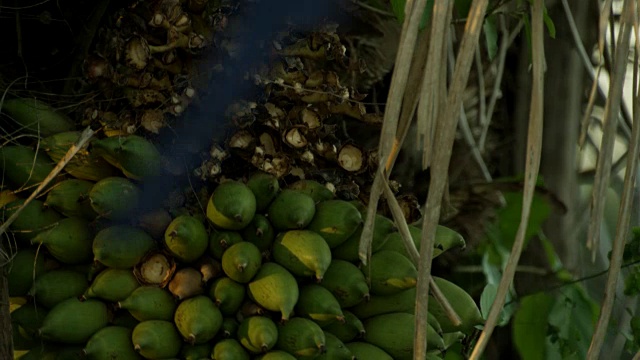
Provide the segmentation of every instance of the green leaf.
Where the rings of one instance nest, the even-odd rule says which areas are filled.
[[[553,20],[549,17],[548,12],[546,8],[546,6],[544,6],[543,11],[543,20],[547,28],[548,33],[551,38],[555,39],[556,35],[556,29]]]
[[[488,283],[485,287],[481,295],[480,302],[480,306],[481,312],[483,319],[487,319],[493,303],[496,297],[497,293],[498,285],[494,283]],[[514,310],[509,306],[505,306],[501,310],[498,322],[498,326],[503,326],[507,324]],[[510,301],[510,296],[507,296],[507,301]]]
[[[495,16],[490,16],[484,21],[483,27],[488,56],[490,60],[494,59],[497,53],[498,47],[498,33]]]
[[[554,300],[551,296],[542,293],[528,296],[521,299],[519,308],[515,315],[512,325],[512,330],[514,342],[522,360],[542,360],[546,359],[545,345],[548,327],[548,319]]]
[[[403,23],[405,14],[404,15],[406,0],[391,0],[392,11],[396,16],[397,20],[401,23]],[[422,16],[421,22],[419,27],[422,31],[427,24],[430,19],[432,13],[434,0],[427,0],[424,12]]]

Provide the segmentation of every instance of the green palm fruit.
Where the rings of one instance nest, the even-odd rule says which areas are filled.
[[[234,338],[237,336],[237,332],[240,324],[239,323],[235,318],[231,317],[224,317],[221,329],[221,334],[223,338]]]
[[[38,345],[22,356],[16,356],[16,359],[23,360],[80,360],[85,359],[82,347],[48,343],[43,344],[39,343]]]
[[[410,257],[405,247],[404,242],[401,235],[398,231],[396,231],[387,235],[385,243],[379,251],[394,251],[399,253],[408,258]],[[413,241],[418,251],[420,250],[421,233],[422,233],[420,228],[412,225],[409,225],[408,227]]]
[[[315,202],[311,197],[303,193],[292,190],[286,189],[279,193],[269,206],[268,211],[268,217],[275,229],[279,230],[300,229],[305,228],[312,220],[315,214]]]
[[[126,327],[112,326],[108,326],[98,331],[90,338],[85,347],[83,352],[87,359],[94,360],[133,360],[142,359],[138,353],[134,349],[131,339],[132,330]]]
[[[269,318],[261,316],[254,316],[246,318],[240,323],[237,334],[238,338],[243,347],[252,353],[265,353],[275,346],[278,336],[278,330],[276,324]]]
[[[148,359],[158,359],[175,358],[180,352],[182,341],[178,332],[175,326],[172,322],[160,320],[150,320],[139,323],[134,329],[132,335],[132,342],[136,351],[142,356]]]
[[[76,298],[71,298],[61,302],[51,309],[44,319],[41,327],[38,332],[43,339],[68,344],[85,344],[94,333],[108,325],[109,320],[108,311],[105,304],[96,300],[91,300],[81,301]]]
[[[29,341],[29,344],[36,343],[35,339],[37,334],[38,329],[42,326],[42,323],[47,314],[47,310],[32,303],[27,303],[10,312],[12,327],[13,325],[14,335],[16,331],[20,335],[20,339]]]
[[[7,145],[0,148],[0,171],[2,172],[4,181],[7,181],[16,188],[27,187],[40,184],[49,174],[53,170],[54,165],[47,157],[43,150],[37,152],[29,147],[18,145]]]
[[[395,312],[403,312],[413,314],[415,310],[416,292],[416,288],[414,287],[391,295],[374,295],[370,297],[369,301],[360,303],[350,309],[357,317],[363,320],[375,316]],[[429,307],[431,308],[431,302],[429,302]]]
[[[118,311],[113,315],[113,319],[111,321],[111,325],[116,326],[125,327],[133,330],[140,322],[135,318],[127,311]]]
[[[102,230],[95,236],[92,246],[95,259],[106,266],[124,269],[133,267],[143,258],[145,254],[152,250],[156,247],[155,241],[147,233],[140,229],[126,225],[115,225]]]
[[[209,291],[209,295],[215,302],[224,316],[233,316],[240,308],[244,299],[246,291],[244,286],[227,277],[223,277],[214,281]]]
[[[221,260],[224,252],[233,245],[244,241],[241,234],[236,231],[212,231],[209,237],[209,252],[215,259]]]
[[[47,104],[34,98],[15,98],[3,101],[1,108],[2,112],[8,115],[21,126],[21,130],[44,137],[60,132],[73,130],[74,126],[73,122],[64,114],[56,111]]]
[[[39,276],[34,283],[29,293],[38,303],[47,308],[52,308],[59,303],[69,298],[81,296],[86,290],[88,286],[86,275],[75,271],[67,270],[53,270]]]
[[[118,307],[127,310],[133,317],[139,321],[156,320],[162,320],[169,321],[173,320],[173,316],[177,305],[171,293],[164,289],[154,286],[142,286],[137,288],[125,299],[118,302]]]
[[[211,359],[216,360],[250,360],[250,356],[242,346],[236,339],[225,339],[218,342],[214,345],[213,350],[211,354]]]
[[[275,229],[264,215],[260,214],[256,214],[250,224],[242,231],[242,238],[246,241],[252,243],[257,246],[260,251],[264,253],[270,249],[275,238]]]
[[[15,193],[15,192],[11,190],[6,189],[4,190],[0,190],[0,209],[4,208],[6,205],[14,201],[19,200],[19,198]]]
[[[427,316],[427,320],[429,324],[438,334],[442,335],[443,333],[442,327],[436,317],[432,313],[428,312]]]
[[[226,230],[240,230],[247,226],[251,221],[256,211],[256,199],[251,189],[241,182],[235,181],[228,181],[217,186],[209,200],[206,213],[208,218],[214,225]]]
[[[388,360],[395,360],[390,355],[380,348],[374,345],[364,342],[353,342],[349,343],[344,344],[351,352],[356,359],[365,359]]]
[[[52,227],[39,233],[37,236],[30,241],[34,244],[43,244],[54,258],[63,263],[71,265],[86,263],[91,261],[93,257],[92,249],[93,237],[87,220],[76,217],[69,217],[59,221]]]
[[[32,249],[19,249],[9,264],[8,283],[9,296],[12,297],[23,296],[27,294],[32,286],[35,279],[45,272],[44,260],[42,254],[38,255],[36,251]]]
[[[9,228],[18,239],[26,241],[30,241],[39,233],[50,228],[59,221],[63,219],[61,215],[52,209],[45,206],[42,201],[35,199],[26,205],[19,215],[9,227]],[[4,208],[4,218],[8,219],[24,204],[25,200],[21,199],[8,203]]]
[[[196,295],[202,294],[204,290],[204,286],[202,274],[199,271],[192,268],[184,268],[177,271],[168,285],[169,291],[179,300],[183,300]]]
[[[475,326],[483,323],[484,321],[478,307],[472,297],[463,289],[457,285],[447,280],[434,276],[433,278],[444,296],[449,302],[453,309],[458,315],[462,321],[461,325],[455,327],[441,306],[431,295],[429,299],[429,312],[433,314],[442,327],[442,331],[446,333],[460,331],[468,335],[473,330]]]
[[[136,135],[129,135],[121,137],[116,136],[94,141],[92,142],[93,150],[96,154],[102,157],[112,165],[122,170],[126,177],[139,180],[149,176],[155,176],[160,173],[162,166],[161,156],[158,150],[151,142],[144,138]]]
[[[330,291],[335,297],[342,308],[348,308],[356,305],[364,300],[369,300],[369,288],[364,275],[360,269],[351,263],[343,260],[334,259],[331,263],[324,275],[321,285]]]
[[[260,251],[254,244],[247,242],[241,242],[232,246],[225,251],[222,257],[222,268],[226,275],[233,280],[240,283],[247,283],[253,278],[262,264],[262,260]]]
[[[357,208],[348,202],[343,200],[329,200],[320,202],[316,206],[316,210],[314,218],[308,226],[307,229],[314,231],[321,235],[326,241],[330,248],[334,248],[345,242],[358,228],[363,222],[361,215]]]
[[[325,186],[318,182],[313,180],[303,179],[295,182],[287,187],[288,189],[297,191],[309,195],[313,199],[316,204],[322,201],[331,200],[334,196],[333,192]]]
[[[191,344],[201,344],[213,339],[220,329],[222,324],[223,317],[220,311],[209,297],[201,295],[182,301],[178,306],[174,315],[174,321],[180,333],[187,342]]]
[[[126,178],[118,177],[109,177],[99,181],[94,185],[89,193],[90,203],[95,212],[101,216],[109,219],[118,220],[123,220],[130,216],[138,205],[141,191],[135,184]]]
[[[465,338],[467,336],[463,333],[458,331],[459,332],[454,332],[446,333],[442,334],[443,339],[445,344],[445,349],[449,349],[452,346],[461,343]]]
[[[99,298],[107,301],[114,302],[122,301],[131,295],[132,292],[139,287],[139,284],[133,273],[130,269],[121,269],[109,268],[99,273],[90,286],[85,292],[83,296],[85,298]]]
[[[256,275],[248,285],[248,293],[251,299],[266,309],[272,311],[280,311],[282,316],[283,321],[288,320],[299,298],[299,293],[298,284],[292,274],[283,267],[275,263],[266,263],[261,266]]]
[[[401,313],[390,313],[373,317],[364,321],[365,333],[364,340],[369,343],[379,347],[397,360],[409,360],[413,359],[415,319],[413,314]],[[429,348],[444,349],[444,344],[442,337],[429,324],[427,327],[427,345]]]
[[[324,333],[326,342],[326,352],[325,352],[314,359],[321,360],[351,360],[353,356],[350,350],[346,347],[344,343],[334,335],[329,332],[325,331]]]
[[[187,215],[182,215],[175,218],[166,229],[164,237],[166,247],[175,257],[181,261],[189,263],[195,261],[204,254],[208,246],[208,236],[205,226],[197,218]]]
[[[330,333],[334,335],[344,343],[346,343],[354,340],[354,339],[363,337],[365,332],[363,322],[351,312],[347,310],[343,310],[344,322],[337,321],[323,328],[324,331]]]
[[[356,262],[359,261],[359,246],[362,233],[362,226],[359,226],[355,232],[344,242],[332,250],[333,257],[339,259],[352,262]],[[372,246],[372,253],[379,251],[384,246],[388,234],[395,230],[395,225],[392,220],[376,213],[371,248]]]
[[[313,231],[305,230],[291,230],[277,235],[273,248],[273,257],[275,261],[297,276],[315,276],[318,281],[322,280],[325,273],[331,262],[331,251],[323,237]]]
[[[196,360],[209,359],[213,349],[213,345],[209,343],[194,345],[187,344],[183,345],[180,354],[180,359],[189,360]]]
[[[463,237],[458,233],[444,226],[438,225],[436,229],[433,258],[435,258],[447,250],[454,247],[465,247],[465,242]],[[380,250],[396,251],[409,259],[409,255],[399,232],[394,232],[389,234],[384,245]],[[422,233],[420,228],[409,224],[409,230],[413,241],[418,251],[420,250],[421,235]]]
[[[78,179],[93,181],[95,182],[108,177],[118,176],[118,170],[112,166],[102,158],[91,153],[85,150],[80,150],[67,164],[64,169],[65,172]],[[66,132],[56,133],[41,140],[40,146],[44,149],[49,157],[56,163],[60,161],[65,156],[68,151],[80,138],[82,132],[76,131],[68,131]]]
[[[256,360],[295,360],[296,358],[290,354],[284,351],[276,350],[275,351],[271,351],[257,358]]]
[[[383,250],[373,254],[368,264],[362,268],[363,273],[369,278],[371,285],[370,289],[372,294],[381,295],[391,295],[410,288],[415,287],[417,280],[417,270],[411,261],[397,252],[393,251]]]
[[[324,353],[326,348],[326,339],[323,331],[316,323],[308,319],[295,317],[290,319],[283,324],[279,325],[278,332],[278,339],[276,344],[276,348],[285,351],[299,359],[311,359]]]
[[[252,175],[247,182],[247,186],[251,189],[256,199],[256,210],[260,212],[264,211],[274,199],[280,190],[279,183],[277,179],[274,175],[262,172],[259,172]]]
[[[88,220],[93,220],[97,215],[91,206],[89,198],[89,193],[95,183],[86,180],[74,179],[68,179],[55,184],[49,192],[44,205],[51,207],[68,217],[79,217]]]
[[[331,292],[322,286],[314,284],[308,284],[300,288],[299,299],[295,307],[295,315],[307,317],[313,320],[321,326],[326,326],[336,321],[344,322],[344,316],[342,311],[338,302]]]

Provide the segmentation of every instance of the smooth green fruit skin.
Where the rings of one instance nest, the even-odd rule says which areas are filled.
[[[211,354],[211,358],[215,360],[250,360],[250,356],[238,341],[234,339],[226,339],[216,343]]]
[[[237,331],[239,327],[239,323],[235,318],[231,317],[224,317],[220,335],[224,338],[235,338],[237,334]]]
[[[365,342],[352,342],[350,343],[346,343],[345,345],[351,352],[353,356],[357,359],[365,359],[388,360],[395,360],[383,350],[376,346]]]
[[[142,358],[134,349],[131,339],[132,330],[126,327],[112,326],[108,326],[95,333],[88,341],[84,349],[84,352],[88,360],[137,360]]]
[[[316,211],[313,219],[307,228],[320,234],[326,241],[330,248],[334,248],[345,242],[358,228],[363,222],[361,215],[357,208],[348,202],[343,200],[328,200],[316,204]]]
[[[278,336],[278,330],[276,324],[269,318],[261,316],[253,316],[244,319],[240,324],[238,330],[238,339],[244,348],[253,353],[263,353],[268,351],[276,344]]]
[[[307,230],[290,230],[277,236],[276,240],[273,247],[273,259],[278,263],[286,268],[294,274],[300,276],[315,276],[318,281],[322,280],[325,273],[331,262],[331,251],[325,240],[315,232]]]
[[[330,333],[334,335],[344,343],[352,341],[355,339],[364,335],[364,326],[360,319],[356,317],[353,313],[347,310],[343,310],[344,319],[345,319],[344,323],[342,322],[335,322],[323,328],[324,331]]]
[[[68,117],[61,113],[56,111],[47,104],[34,98],[16,98],[4,100],[2,104],[2,112],[8,114],[15,121],[21,125],[21,130],[43,137],[62,132],[73,130],[74,124]]]
[[[98,233],[94,239],[92,248],[96,260],[109,267],[116,268],[125,269],[134,267],[143,257],[148,252],[156,248],[156,244],[152,237],[142,230],[137,228],[126,225],[115,225],[102,230]]]
[[[71,298],[61,302],[51,309],[45,318],[39,332],[43,339],[68,344],[85,344],[94,333],[108,325],[109,320],[108,311],[105,304],[96,300],[87,300],[82,302],[75,298]]]
[[[396,312],[403,312],[413,314],[415,310],[416,290],[415,287],[392,295],[374,295],[370,297],[369,301],[361,303],[349,309],[358,317],[363,320],[373,316]]]
[[[59,303],[66,299],[81,296],[87,290],[88,286],[86,275],[75,271],[67,270],[53,270],[43,274],[37,278],[33,286],[29,292],[29,295],[34,297],[38,303],[47,308],[52,308]]]
[[[132,341],[134,348],[139,354],[148,359],[167,359],[174,358],[179,354],[182,344],[182,340],[174,324],[171,322],[159,320],[150,320],[139,323],[134,329],[132,335]]]
[[[323,279],[320,285],[332,292],[342,308],[348,308],[356,305],[364,300],[369,299],[369,288],[367,284],[365,276],[359,268],[351,263],[343,260],[333,259],[331,263],[324,275]]]
[[[127,177],[140,180],[146,177],[158,175],[162,170],[161,156],[156,147],[149,141],[142,137],[135,135],[129,135],[125,136],[116,136],[94,141],[91,143],[96,154],[102,157],[113,165],[121,169]]]
[[[118,307],[129,311],[132,316],[139,321],[158,320],[172,321],[177,305],[173,295],[165,289],[154,286],[141,286],[136,289],[125,299],[117,303]]]
[[[223,315],[228,316],[233,316],[240,308],[244,299],[246,291],[244,286],[227,277],[221,277],[223,278],[216,279],[210,288],[209,295],[216,303]]]
[[[257,246],[261,252],[265,252],[270,249],[276,236],[274,228],[266,217],[261,214],[256,214],[250,224],[244,229],[243,228],[242,236],[245,241],[250,242]]]
[[[101,216],[109,219],[118,220],[124,220],[131,216],[136,207],[138,206],[141,194],[141,190],[132,182],[126,178],[118,177],[110,177],[98,181],[92,188],[89,194],[91,205],[95,212]]]
[[[0,171],[2,172],[4,181],[8,181],[14,188],[28,187],[40,184],[54,168],[54,164],[48,159],[45,153],[41,149],[38,153],[29,147],[18,145],[5,145],[0,148]]]
[[[257,358],[257,360],[296,360],[296,358],[292,355],[284,351],[276,350],[275,351],[271,351]]]
[[[288,187],[288,189],[297,191],[305,194],[309,196],[313,199],[315,203],[332,199],[334,195],[330,190],[320,183],[313,180],[303,179],[295,182]]]
[[[99,273],[85,293],[84,298],[92,298],[96,297],[111,302],[116,302],[121,301],[130,296],[132,292],[140,286],[132,271],[129,269],[117,269],[109,268]]]
[[[93,182],[79,179],[69,179],[57,183],[49,192],[46,199],[45,204],[52,207],[67,217],[80,217],[89,220],[93,220],[97,215],[91,206],[89,199],[89,194],[94,184]]]
[[[299,298],[299,290],[297,282],[293,275],[283,267],[275,263],[264,263],[261,267],[253,280],[249,283],[247,288],[249,297],[259,305],[270,311],[280,311],[282,316],[283,321],[288,320]]]
[[[76,217],[70,217],[58,221],[56,225],[49,229],[41,232],[31,241],[34,244],[44,244],[52,256],[63,263],[71,265],[80,264],[90,262],[93,256],[92,249],[93,235],[86,220]]]
[[[268,209],[268,217],[275,229],[281,230],[300,229],[305,228],[312,220],[315,214],[316,208],[315,203],[312,198],[305,194],[291,190],[286,189],[279,193],[270,205]]]
[[[240,233],[235,231],[212,231],[209,237],[209,253],[216,259],[221,260],[224,253],[227,249],[233,245],[244,241]]]
[[[9,266],[8,278],[9,296],[14,297],[26,295],[32,286],[34,281],[34,274],[36,279],[41,274],[45,272],[43,253],[37,254],[35,250],[31,249],[21,249],[15,254]]]
[[[29,241],[35,237],[41,232],[48,229],[59,221],[64,217],[52,209],[46,207],[42,201],[35,199],[25,206],[19,215],[9,227],[18,240]],[[19,199],[8,204],[3,208],[4,212],[4,218],[7,219],[10,217],[24,204],[25,200]]]
[[[201,295],[182,301],[178,306],[174,315],[174,321],[181,335],[191,344],[201,344],[213,339],[220,329],[222,325],[223,317],[220,311],[209,297]]]
[[[325,331],[326,348],[326,352],[315,358],[318,360],[351,360],[353,355],[349,349],[345,346],[343,342],[334,335],[330,333]]]
[[[276,344],[276,348],[287,352],[301,359],[307,358],[311,359],[322,354],[326,346],[326,339],[323,331],[316,323],[308,319],[296,317],[288,320],[286,323],[279,325],[278,332],[278,340]]]
[[[203,344],[195,345],[183,344],[180,354],[180,359],[189,360],[196,360],[209,359],[213,349],[213,345],[210,343]]]
[[[320,285],[312,284],[308,284],[301,287],[299,299],[295,307],[295,311],[296,315],[310,318],[321,326],[326,326],[338,320],[343,321],[344,317],[342,311],[338,302],[330,291]]]
[[[279,183],[275,176],[262,172],[258,172],[251,176],[247,182],[247,186],[251,189],[256,199],[256,211],[261,212],[265,210],[280,190]]]
[[[429,312],[434,315],[442,327],[442,331],[446,333],[459,331],[468,334],[474,330],[475,326],[484,323],[481,313],[472,297],[463,289],[457,285],[445,279],[433,276],[433,279],[440,289],[442,293],[462,320],[461,326],[454,326],[447,316],[444,310],[436,300],[431,296],[429,302]]]
[[[259,249],[254,244],[247,242],[242,242],[233,245],[224,252],[222,258],[222,268],[226,275],[233,280],[240,283],[247,283],[253,278],[262,264],[262,257]]]
[[[11,317],[12,326],[14,326],[14,331],[18,329],[18,325],[28,340],[34,340],[37,334],[37,330],[42,326],[42,323],[48,312],[47,310],[41,307],[37,307],[35,304],[27,303],[10,313]]]
[[[394,251],[383,250],[373,254],[368,264],[363,267],[362,271],[366,277],[370,279],[370,288],[372,294],[381,295],[389,295],[396,294],[409,288],[415,287],[417,279],[417,269],[409,259]]]
[[[206,251],[209,244],[207,232],[205,226],[197,218],[187,215],[182,215],[175,218],[166,229],[164,238],[167,249],[180,261],[189,263],[194,261],[201,257]]]
[[[410,259],[410,257],[405,247],[402,237],[398,231],[388,234],[384,246],[382,246],[380,250],[384,250],[393,251],[397,252]],[[421,228],[409,224],[409,231],[411,235],[412,239],[417,250],[420,251],[421,232]]]
[[[249,224],[256,212],[256,199],[251,190],[245,184],[235,181],[230,181],[221,184],[216,188],[209,200],[207,208],[207,217],[214,225],[223,229],[232,230],[241,230]]]
[[[362,226],[359,226],[357,230],[344,242],[332,250],[333,257],[339,259],[351,262],[359,262],[359,246],[362,233]],[[387,236],[395,229],[395,225],[393,221],[381,215],[376,214],[371,247],[373,253],[379,251],[385,244],[387,240]]]

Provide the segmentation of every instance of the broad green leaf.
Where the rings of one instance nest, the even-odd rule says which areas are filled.
[[[527,296],[521,299],[519,308],[513,320],[512,327],[513,339],[517,350],[522,360],[542,360],[546,359],[545,345],[548,327],[548,318],[554,301],[553,297],[543,293]]]
[[[485,41],[488,55],[490,60],[494,59],[497,53],[498,47],[498,33],[496,24],[496,20],[495,16],[488,16],[484,22],[483,27],[485,37]]]
[[[481,312],[483,319],[487,319],[493,303],[496,297],[498,285],[494,283],[488,283],[485,287],[481,295],[480,302],[480,306]],[[501,310],[498,322],[498,326],[503,326],[507,324],[513,313],[513,308],[509,304],[501,309]],[[506,299],[509,303],[511,296],[508,295]]]

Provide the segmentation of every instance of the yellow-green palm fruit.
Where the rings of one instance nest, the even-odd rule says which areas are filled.
[[[278,330],[276,324],[269,318],[262,316],[253,316],[244,319],[239,326],[237,334],[238,339],[244,348],[253,354],[264,353],[268,351],[275,346],[278,336]]]
[[[401,235],[398,231],[396,231],[389,234],[388,235],[385,243],[379,251],[385,250],[386,251],[394,251],[399,253],[408,258],[410,257],[405,247],[404,242]],[[409,225],[408,227],[413,241],[418,251],[420,250],[421,233],[422,233],[420,228],[412,225]]]
[[[279,183],[277,179],[274,175],[262,172],[259,172],[252,175],[247,182],[247,186],[251,189],[256,199],[256,211],[261,212],[265,210],[277,195],[280,190]]]
[[[268,211],[268,217],[275,229],[280,230],[301,229],[306,227],[312,220],[315,214],[315,202],[311,197],[303,193],[288,189],[285,189],[279,193],[269,206]]]
[[[260,251],[254,244],[247,242],[240,242],[230,247],[223,253],[222,260],[222,267],[225,274],[234,281],[241,283],[247,283],[253,278],[262,264],[262,260]]]
[[[268,252],[271,247],[275,238],[275,229],[267,218],[261,214],[256,214],[250,224],[242,231],[242,238],[246,241],[252,243],[257,246],[262,253]]]
[[[353,262],[359,261],[359,246],[362,233],[362,226],[359,226],[357,230],[344,242],[332,250],[333,257],[337,259]],[[395,225],[393,221],[376,213],[371,246],[373,254],[374,253],[382,249],[385,244],[388,235],[395,230]]]
[[[221,277],[223,278],[216,279],[210,288],[209,295],[214,301],[224,316],[233,316],[240,308],[244,299],[246,291],[244,286],[227,277]]]
[[[356,305],[364,300],[369,300],[369,288],[365,277],[361,270],[350,262],[342,260],[334,259],[326,271],[320,285],[329,290],[335,297],[342,308],[348,308]]]
[[[45,272],[44,260],[42,254],[37,254],[35,249],[19,249],[8,265],[9,270],[8,275],[8,284],[9,296],[12,297],[23,296],[27,294],[32,286],[35,279]]]
[[[395,359],[380,348],[374,345],[364,342],[351,342],[344,345],[351,351],[353,356],[357,359],[365,359],[388,360],[393,360]]]
[[[105,304],[97,300],[89,299],[91,300],[81,301],[76,298],[71,298],[61,302],[51,309],[44,319],[41,327],[38,332],[44,340],[54,341],[67,344],[85,344],[94,333],[108,325],[109,317],[107,308]]]
[[[0,190],[0,209],[4,208],[6,205],[14,201],[19,200],[19,198],[15,193],[15,192],[11,190],[6,189],[4,190]]]
[[[133,317],[139,321],[156,320],[162,320],[169,321],[173,320],[173,316],[177,305],[175,300],[171,293],[164,289],[154,286],[142,286],[137,288],[125,299],[118,302],[117,306],[122,309],[126,309]]]
[[[357,317],[364,320],[371,317],[388,313],[397,312],[414,313],[415,309],[416,293],[416,288],[414,287],[391,295],[374,295],[370,297],[369,301],[362,302],[350,309]],[[432,304],[430,301],[429,305],[430,309]]]
[[[213,345],[210,343],[203,344],[193,345],[188,344],[184,344],[180,352],[180,359],[187,360],[196,360],[209,359],[213,349]]]
[[[244,241],[241,234],[236,231],[212,231],[209,237],[209,252],[215,259],[221,260],[224,252],[233,245]]]
[[[324,353],[326,348],[326,339],[324,333],[318,324],[306,318],[295,317],[290,319],[286,323],[278,325],[278,340],[276,344],[276,349],[285,351],[299,359],[312,359]]]
[[[432,313],[428,312],[427,316],[427,320],[430,326],[434,328],[438,334],[442,335],[443,333],[442,327],[436,317]]]
[[[294,360],[297,358],[292,355],[284,351],[278,350],[274,350],[256,358],[256,360]]]
[[[180,333],[189,344],[201,344],[209,341],[215,337],[222,325],[223,317],[220,311],[209,297],[201,295],[182,301],[178,306],[174,315],[174,321]]]
[[[249,224],[255,215],[256,209],[256,199],[253,193],[249,187],[243,183],[236,181],[228,181],[217,186],[209,200],[206,213],[209,220],[216,226],[223,229],[232,230],[241,230]]]
[[[283,322],[288,320],[299,298],[299,288],[296,280],[290,272],[283,267],[275,263],[266,263],[261,266],[256,275],[247,287],[249,297],[259,305],[270,311],[277,311],[281,312]]]
[[[242,346],[236,339],[225,339],[218,342],[214,345],[213,350],[211,354],[211,359],[216,360],[250,360],[250,356]]]
[[[76,217],[69,217],[59,221],[50,228],[39,233],[36,237],[30,241],[34,244],[43,244],[54,258],[63,263],[71,265],[81,264],[90,262],[93,258],[92,246],[93,242],[93,235],[90,229],[88,221],[84,219]]]
[[[147,359],[163,359],[174,358],[179,354],[182,344],[182,340],[178,331],[172,322],[160,320],[150,320],[139,323],[134,329],[131,338],[135,350],[142,356]]]
[[[337,321],[344,322],[344,316],[339,304],[331,292],[319,285],[313,284],[308,284],[300,287],[300,292],[299,299],[294,309],[296,315],[310,318],[321,326],[326,326]]]
[[[331,251],[323,237],[313,231],[305,230],[291,230],[280,234],[276,238],[273,248],[273,259],[292,273],[298,276],[315,276],[318,281],[322,280],[325,273],[331,262]]]
[[[72,130],[74,126],[73,122],[64,114],[56,111],[47,104],[34,98],[16,98],[3,101],[1,108],[2,112],[10,116],[15,122],[21,126],[21,130],[44,137],[57,133]]]
[[[443,339],[445,344],[445,349],[449,349],[451,347],[455,345],[461,345],[461,343],[466,337],[465,333],[459,332],[453,332],[449,333],[446,333],[442,334]]]
[[[114,268],[127,269],[135,266],[143,258],[145,254],[156,248],[156,243],[147,233],[140,229],[126,225],[115,225],[102,230],[95,236],[92,246],[95,259],[106,266]]]
[[[363,267],[362,271],[370,282],[370,290],[372,294],[381,295],[391,295],[416,286],[417,278],[417,271],[414,265],[408,258],[403,256],[399,252],[383,250],[373,254],[368,265]]]
[[[57,211],[68,217],[79,217],[88,220],[94,220],[97,214],[90,205],[89,193],[95,183],[86,180],[74,179],[68,179],[55,184],[49,192],[44,205],[51,207]]]
[[[334,196],[333,192],[325,186],[315,180],[303,179],[295,182],[287,187],[289,189],[304,193],[308,195],[313,199],[315,203],[332,199]]]
[[[18,145],[6,145],[0,148],[0,171],[3,175],[3,180],[6,181],[15,188],[27,187],[40,184],[49,174],[53,170],[54,165],[41,150],[37,152],[29,147]]]
[[[234,338],[237,336],[237,332],[240,324],[239,323],[235,318],[231,317],[224,317],[222,325],[220,335],[224,338]]]
[[[110,137],[92,142],[93,151],[114,166],[118,168],[128,177],[133,179],[140,180],[146,177],[159,175],[162,167],[162,161],[161,156],[158,150],[151,142],[144,138],[136,135],[121,136]]]
[[[131,338],[132,330],[126,327],[112,326],[108,326],[98,331],[90,338],[85,347],[83,352],[87,359],[92,360],[137,360],[142,358],[135,350]]]
[[[109,177],[99,181],[94,185],[89,193],[90,203],[95,212],[101,216],[109,219],[118,220],[123,220],[131,216],[138,205],[141,192],[139,188],[132,182],[126,178],[118,177]]]
[[[102,158],[83,149],[78,152],[67,164],[64,169],[65,172],[78,179],[93,181],[98,181],[105,178],[119,175],[119,171]],[[53,134],[41,140],[40,146],[55,163],[59,162],[65,155],[68,151],[80,138],[82,132],[76,131],[70,131]]]
[[[444,310],[438,302],[431,296],[429,299],[429,313],[433,314],[442,327],[442,331],[446,333],[460,331],[468,335],[473,330],[475,326],[484,323],[481,313],[472,297],[463,289],[457,285],[447,280],[433,276],[435,282],[444,296],[449,302],[453,309],[458,315],[463,322],[458,326],[454,326],[447,316]]]
[[[34,238],[37,234],[51,227],[64,217],[52,209],[45,206],[43,202],[34,198],[32,201],[27,204],[18,216],[9,227],[11,231],[19,240],[29,241]],[[24,204],[25,200],[20,199],[8,203],[4,208],[4,218],[7,219],[10,217]]]
[[[75,271],[67,270],[53,270],[45,273],[39,276],[34,283],[29,293],[38,303],[47,308],[52,308],[59,303],[67,299],[80,296],[85,292],[89,285],[87,281],[86,275]]]
[[[28,350],[39,342],[36,338],[38,329],[42,326],[42,323],[47,314],[47,310],[32,303],[27,303],[10,312],[12,328],[14,336],[14,346],[16,350]]]
[[[345,345],[341,340],[331,333],[324,331],[326,347],[326,351],[314,359],[321,360],[352,360],[353,356],[351,352]]]
[[[334,248],[345,242],[358,228],[363,222],[361,215],[357,208],[348,202],[343,200],[329,200],[320,202],[316,206],[316,211],[313,219],[307,228],[320,234],[326,241],[330,248]]]
[[[343,310],[344,322],[334,322],[323,328],[324,331],[330,333],[334,335],[344,343],[350,342],[357,338],[363,337],[365,332],[363,322],[351,312],[347,310]]]
[[[85,292],[83,296],[85,298],[99,298],[107,301],[114,302],[122,301],[131,295],[132,292],[140,286],[131,269],[122,269],[108,268],[99,273]]]
[[[433,257],[435,258],[447,250],[454,247],[464,247],[465,243],[464,238],[458,233],[444,226],[438,225],[436,229],[434,249]],[[396,251],[409,259],[409,255],[406,249],[402,238],[399,232],[394,232],[389,234],[384,245],[380,250]],[[418,251],[420,250],[421,235],[422,233],[420,228],[409,224],[409,230],[413,241]]]
[[[201,257],[206,251],[209,244],[208,235],[205,227],[201,221],[192,216],[186,215],[182,215],[175,218],[166,229],[164,238],[166,247],[175,257],[181,261],[189,263],[194,261]]]
[[[397,360],[413,360],[414,339],[415,319],[413,314],[401,313],[390,313],[373,317],[364,321],[365,333],[364,340],[368,343],[372,344],[382,349]],[[429,325],[427,325],[427,346],[432,349],[444,349],[444,342],[441,336]]]

